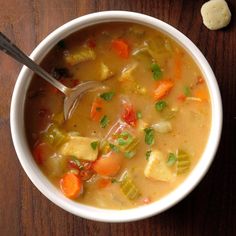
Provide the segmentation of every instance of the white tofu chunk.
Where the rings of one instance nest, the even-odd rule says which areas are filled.
[[[144,171],[144,175],[148,178],[159,181],[171,181],[171,180],[173,177],[173,175],[171,171],[168,166],[167,166],[162,153],[161,152],[157,150],[153,150],[150,156]]]
[[[81,160],[91,161],[95,161],[97,159],[98,151],[98,146],[94,149],[92,148],[91,143],[94,142],[98,142],[98,140],[94,138],[83,137],[71,136],[69,140],[69,141],[62,145],[62,146],[59,151],[60,154],[63,155],[70,156],[74,156]]]
[[[201,14],[203,19],[203,23],[208,29],[212,30],[216,30],[224,27],[228,25],[231,19],[231,13],[229,8],[225,0],[212,0],[203,4],[202,8],[201,9]]]

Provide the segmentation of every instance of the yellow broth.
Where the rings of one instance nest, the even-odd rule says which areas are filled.
[[[211,121],[210,100],[207,87],[200,70],[188,53],[179,45],[170,38],[156,30],[135,24],[127,23],[106,23],[87,28],[71,35],[62,41],[51,50],[41,64],[50,73],[67,86],[72,87],[81,82],[91,80],[101,80],[107,86],[106,90],[99,88],[84,94],[68,120],[64,121],[63,116],[63,103],[64,95],[35,75],[28,91],[25,112],[25,124],[29,144],[33,154],[42,171],[54,184],[60,188],[60,180],[67,172],[73,172],[80,177],[81,169],[69,164],[71,158],[78,159],[76,156],[62,155],[60,149],[68,140],[68,133],[78,132],[81,137],[97,138],[100,144],[98,157],[102,158],[104,154],[104,145],[107,135],[117,121],[126,122],[124,118],[124,104],[130,104],[135,112],[135,126],[127,125],[128,129],[139,142],[132,153],[117,152],[121,157],[121,168],[114,176],[102,175],[93,170],[93,165],[96,161],[86,161],[81,163],[91,163],[87,179],[83,180],[83,192],[72,198],[81,203],[102,208],[115,209],[123,209],[135,207],[158,200],[172,191],[184,180],[199,160],[207,142]],[[162,160],[165,170],[172,175],[171,180],[163,181],[145,176],[144,171],[149,160],[148,151],[159,150],[162,154]],[[138,196],[131,200],[121,189],[121,182],[124,178],[124,173],[128,173],[139,192]],[[183,150],[189,156],[191,164],[185,173],[178,174],[177,166],[179,162],[178,155],[178,150]],[[173,82],[173,87],[162,97],[155,100],[153,96],[155,90],[162,80]],[[75,55],[88,48],[95,54],[78,62],[68,62],[68,55]],[[99,120],[91,120],[91,105],[98,96],[102,103]],[[53,124],[67,138],[58,144],[51,140],[52,137],[48,133]],[[146,132],[145,127],[151,128],[154,135],[154,143],[149,146],[145,140]],[[161,132],[154,129],[155,124],[166,121],[171,128]],[[123,46],[128,44],[128,49],[124,47],[124,56],[112,43],[117,40]],[[99,97],[106,92],[114,93],[111,99],[107,101]],[[110,120],[105,127],[101,128],[101,120],[104,115]],[[36,147],[42,143],[46,143],[47,149],[43,151]],[[160,100],[165,102],[164,108],[156,105]],[[169,161],[170,153],[174,154],[174,162]],[[113,151],[108,144],[108,153]],[[127,158],[130,153],[134,156]],[[140,126],[145,123],[144,129]],[[163,111],[158,110],[157,106]]]

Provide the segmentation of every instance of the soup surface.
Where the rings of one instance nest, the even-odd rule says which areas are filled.
[[[106,86],[91,90],[84,94],[73,110],[69,119],[64,120],[63,111],[63,103],[64,95],[45,81],[35,75],[29,88],[26,102],[25,123],[29,144],[36,162],[44,173],[62,192],[65,196],[82,203],[102,208],[123,209],[135,207],[155,201],[172,191],[183,181],[199,160],[207,141],[211,122],[211,113],[208,89],[200,70],[187,52],[169,37],[155,30],[140,25],[128,23],[107,23],[94,26],[75,33],[58,43],[50,52],[43,61],[41,65],[57,79],[68,87],[72,87],[85,81],[94,80],[101,81]]]

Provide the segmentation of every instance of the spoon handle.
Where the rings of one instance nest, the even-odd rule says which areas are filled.
[[[43,78],[50,83],[55,87],[61,91],[62,93],[67,94],[69,88],[68,88],[55,79],[47,72],[43,69],[31,59],[26,55],[16,46],[1,32],[0,33],[0,50],[1,50],[22,64],[23,64],[29,68],[41,77]]]

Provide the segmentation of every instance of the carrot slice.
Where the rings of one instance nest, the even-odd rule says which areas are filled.
[[[102,113],[103,103],[101,99],[97,97],[97,99],[96,97],[92,104],[90,115],[90,117],[93,121],[97,121],[100,120],[100,119],[102,115]]]
[[[77,198],[82,191],[83,187],[81,179],[76,174],[72,173],[68,172],[70,173],[66,173],[60,180],[60,188],[64,195],[69,198],[73,199]]]
[[[156,101],[162,98],[168,94],[171,90],[174,85],[173,81],[171,80],[160,80],[159,82],[158,80],[157,87],[154,91],[154,98]]]
[[[115,39],[117,40],[113,40],[112,43],[112,47],[114,51],[115,51],[117,55],[123,58],[127,59],[129,56],[129,47],[128,45],[124,40],[120,39]]]
[[[105,176],[112,176],[116,175],[119,171],[121,167],[122,162],[122,158],[118,153],[110,152],[108,155],[101,157],[96,161],[94,162],[93,167],[94,171],[100,175]]]

